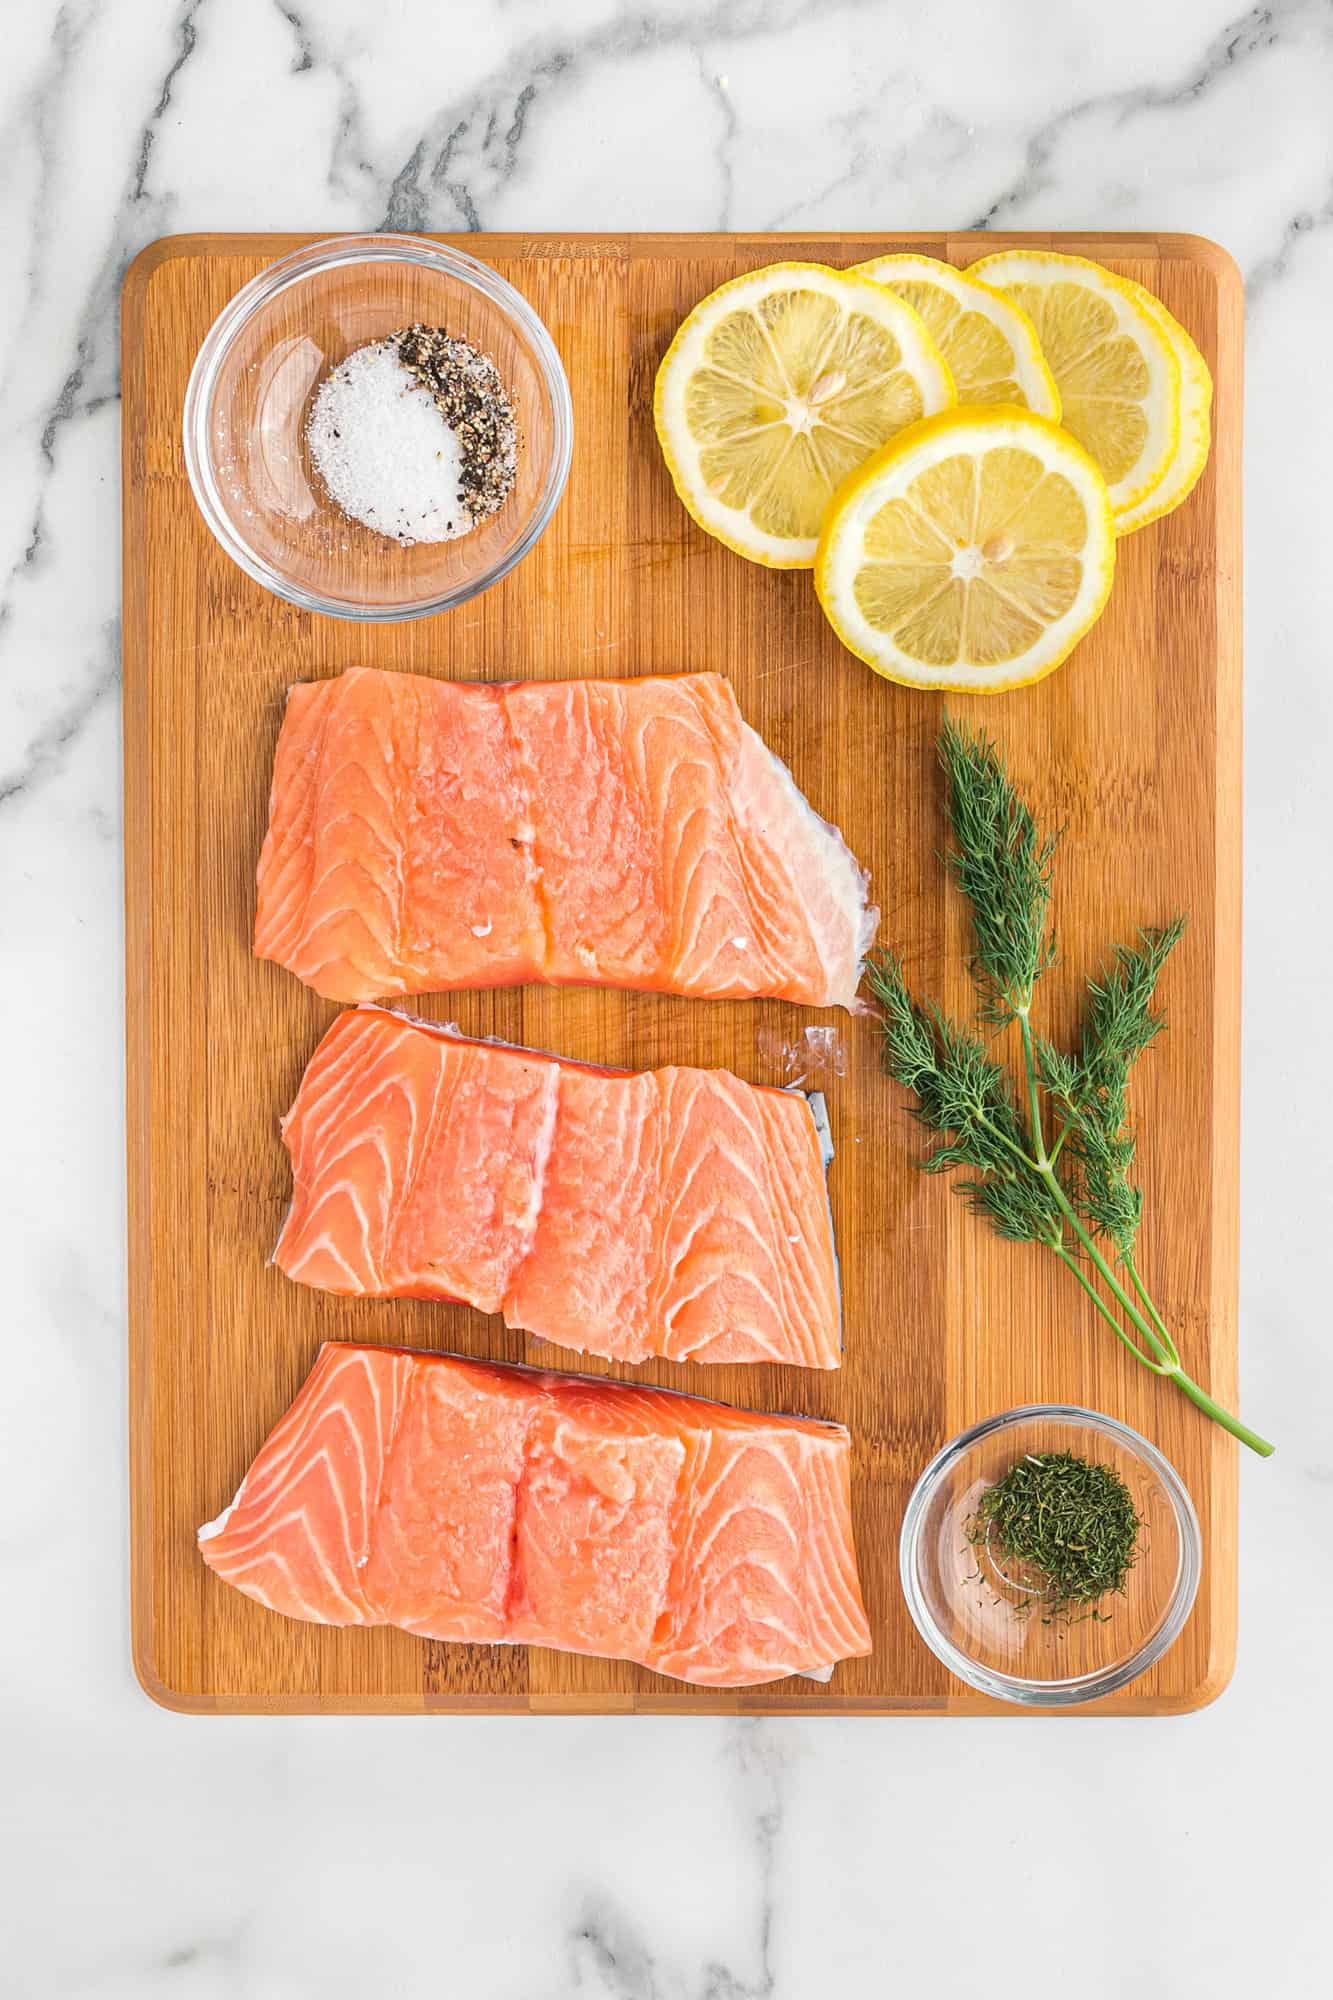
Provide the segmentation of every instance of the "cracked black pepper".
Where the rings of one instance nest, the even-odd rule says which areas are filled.
[[[461,463],[459,480],[463,506],[474,524],[497,512],[513,487],[517,464],[517,429],[513,403],[493,361],[466,342],[443,329],[416,322],[388,336],[401,362],[429,392],[458,441]]]

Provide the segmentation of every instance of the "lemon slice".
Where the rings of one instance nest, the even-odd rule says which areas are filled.
[[[697,305],[678,329],[657,374],[654,409],[658,437],[679,497],[699,525],[740,555],[774,567],[810,567],[829,500],[848,474],[905,426],[955,401],[950,374],[917,315],[891,292],[865,278],[811,263],[776,264],[724,284]]]
[[[1036,682],[1060,664],[1098,616],[1111,589],[1116,538],[1106,483],[1091,456],[1058,424],[1016,406],[965,407],[921,422],[894,440],[850,477],[833,501],[819,545],[814,580],[822,607],[845,645],[884,676],[912,686],[970,692],[997,691]]]
[[[1156,314],[1146,308],[1129,283],[1089,260],[1062,254],[1022,250],[999,253],[969,267],[972,274],[1006,292],[1030,316],[1061,396],[1062,421],[1101,466],[1117,517],[1134,510],[1165,477],[1180,441],[1181,370],[1177,355]]]
[[[1157,318],[1175,350],[1181,371],[1181,418],[1178,450],[1162,479],[1143,500],[1117,517],[1117,532],[1123,535],[1167,514],[1180,505],[1197,482],[1207,461],[1211,443],[1212,378],[1201,353],[1189,334],[1152,293],[1132,280],[1123,280],[1140,303]]]
[[[852,268],[890,288],[918,313],[951,370],[960,404],[1010,403],[1025,406],[1058,421],[1061,411],[1059,394],[1028,315],[1002,292],[951,265],[923,255],[905,254],[882,257]]]

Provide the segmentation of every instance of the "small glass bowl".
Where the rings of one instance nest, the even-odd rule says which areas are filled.
[[[345,236],[314,243],[271,264],[232,298],[203,341],[190,378],[184,408],[184,451],[191,484],[204,518],[222,546],[248,576],[308,611],[357,620],[384,621],[422,617],[465,602],[507,574],[539,539],[561,498],[571,462],[573,421],[568,381],[550,334],[522,295],[488,266],[452,247],[408,235]],[[455,540],[405,547],[351,519],[332,503],[311,463],[305,432],[317,385],[353,350],[412,322],[442,326],[490,356],[515,403],[520,442],[515,485],[497,512]]]
[[[945,1665],[973,1689],[999,1699],[1034,1706],[1065,1706],[1092,1701],[1120,1690],[1158,1660],[1180,1634],[1193,1605],[1201,1572],[1201,1539],[1193,1503],[1177,1472],[1149,1441],[1114,1419],[1072,1405],[1030,1405],[998,1415],[967,1430],[943,1448],[924,1470],[908,1502],[900,1539],[900,1575],[908,1607],[921,1636]],[[1110,1617],[1043,1620],[1039,1607],[1022,1612],[1037,1596],[1033,1583],[969,1540],[968,1527],[981,1496],[1023,1454],[1062,1450],[1112,1467],[1128,1485],[1143,1526],[1124,1594],[1105,1601]]]

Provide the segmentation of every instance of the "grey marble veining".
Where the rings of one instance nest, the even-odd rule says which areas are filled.
[[[1321,1988],[1330,1865],[1326,1732],[1333,1359],[1324,1257],[1333,1208],[1325,1167],[1333,942],[1310,902],[1328,896],[1333,695],[1333,416],[1326,333],[1333,296],[1333,6],[1326,0],[1054,8],[1040,0],[930,8],[900,0],[398,0],[31,0],[4,10],[0,89],[0,1017],[7,1053],[0,1229],[7,1278],[0,1394],[0,1995],[84,2000],[353,2000],[852,2000],[900,1992],[1028,1994],[1068,1975],[1087,1996],[1305,1996]],[[136,250],[169,229],[1179,228],[1216,236],[1248,279],[1246,979],[1242,1313],[1245,1407],[1282,1445],[1271,1464],[1243,1466],[1241,1650],[1235,1685],[1210,1712],[1177,1721],[1055,1724],[186,1720],[153,1710],[131,1681],[126,1623],[119,739],[118,287]]]

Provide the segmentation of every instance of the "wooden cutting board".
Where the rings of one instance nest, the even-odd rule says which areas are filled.
[[[1002,736],[1018,782],[1067,835],[1059,863],[1060,965],[1043,991],[1059,1027],[1071,1024],[1078,985],[1109,944],[1184,907],[1193,919],[1164,984],[1172,1024],[1136,1080],[1147,1213],[1141,1263],[1194,1375],[1227,1403],[1235,1399],[1239,945],[1241,284],[1225,253],[1189,236],[469,236],[460,241],[520,287],[550,328],[569,372],[577,424],[573,474],[555,521],[534,553],[504,583],[451,615],[395,626],[362,626],[304,615],[254,585],[215,545],[192,502],[181,447],[181,405],[193,357],[213,318],[240,285],[303,238],[217,236],[166,238],[136,259],[124,290],[124,684],[133,1646],[139,1679],[158,1702],[190,1711],[985,1712],[917,1640],[897,1582],[897,1533],[910,1486],[935,1448],[971,1421],[1028,1400],[1078,1401],[1123,1418],[1162,1446],[1192,1490],[1204,1536],[1203,1587],[1185,1634],[1159,1665],[1100,1712],[1177,1712],[1204,1704],[1227,1682],[1236,1638],[1236,1447],[1173,1391],[1134,1366],[1052,1258],[994,1240],[948,1190],[913,1167],[921,1142],[900,1093],[881,1078],[871,1023],[769,1003],[710,1003],[613,992],[528,990],[443,996],[417,1009],[466,1030],[612,1065],[721,1064],[758,1083],[790,1080],[783,1052],[813,1019],[835,1025],[843,1071],[826,1082],[837,1155],[830,1180],[845,1283],[846,1366],[831,1376],[769,1367],[606,1369],[724,1399],[841,1420],[855,1436],[855,1529],[875,1648],[821,1685],[798,1679],[743,1693],[693,1690],[632,1667],[543,1651],[436,1645],[390,1630],[335,1630],[285,1621],[221,1584],[196,1557],[195,1527],[219,1511],[327,1338],[378,1340],[558,1366],[562,1357],[462,1307],[338,1300],[288,1283],[267,1261],[289,1194],[277,1120],[334,1009],[248,948],[271,761],[287,684],[359,663],[449,677],[524,678],[720,669],[732,677],[743,710],[872,872],[884,926],[922,987],[963,1006],[961,913],[935,857],[943,833],[932,751],[942,701],[886,684],[840,648],[820,614],[808,574],[765,572],[707,539],[677,502],[654,440],[650,399],[656,364],[682,314],[719,282],[782,257],[848,264],[903,248],[966,262],[1011,243],[1089,254],[1150,287],[1194,334],[1216,378],[1211,465],[1184,508],[1123,542],[1110,608],[1067,666],[1030,691],[955,706]]]

